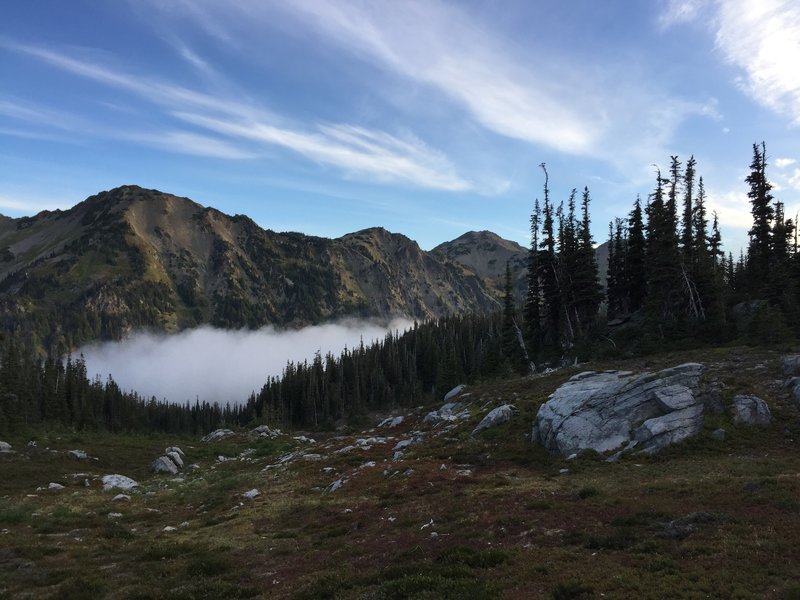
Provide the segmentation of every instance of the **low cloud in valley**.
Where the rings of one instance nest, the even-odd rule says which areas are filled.
[[[269,376],[279,376],[289,360],[294,362],[311,361],[318,350],[323,356],[330,351],[337,357],[343,349],[357,347],[362,339],[365,345],[384,337],[387,331],[403,331],[412,325],[409,320],[400,319],[387,323],[359,320],[347,320],[295,330],[279,330],[269,326],[256,331],[241,330],[235,331],[204,327],[170,335],[139,333],[121,342],[108,342],[84,347],[79,352],[84,356],[89,377],[97,375],[104,379],[110,374],[120,387],[128,391],[135,391],[147,398],[153,396],[173,402],[200,401],[237,403],[245,401],[251,392],[259,390]]]

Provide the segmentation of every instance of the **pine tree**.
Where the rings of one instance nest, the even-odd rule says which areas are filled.
[[[772,186],[766,176],[766,169],[767,165],[765,144],[763,141],[761,145],[753,144],[753,159],[750,167],[751,171],[745,180],[749,185],[748,197],[750,200],[753,219],[753,225],[749,232],[750,238],[748,250],[748,277],[751,291],[757,294],[761,292],[765,283],[770,264],[771,244],[771,228],[774,217],[774,210],[772,204],[773,197],[771,193]]]
[[[528,348],[535,358],[538,354],[540,349],[541,333],[540,289],[539,278],[539,232],[541,213],[538,198],[534,205],[534,209],[530,219],[531,245],[528,255],[527,291],[524,313],[524,318]],[[545,183],[545,195],[549,194]]]
[[[542,335],[543,341],[542,348],[552,356],[558,356],[560,352],[560,335],[561,295],[558,278],[558,269],[556,251],[556,240],[554,228],[554,222],[553,207],[550,201],[546,182],[545,187],[545,198],[543,210],[542,237],[540,244],[539,271],[539,277],[541,284],[541,295],[543,319]],[[545,174],[547,183],[547,171],[542,163]]]
[[[646,244],[642,210],[640,199],[638,195],[633,209],[629,215],[625,268],[625,285],[628,301],[628,310],[632,313],[641,309],[646,293],[647,278],[646,265]]]

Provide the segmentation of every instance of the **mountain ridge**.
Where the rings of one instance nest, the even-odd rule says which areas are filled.
[[[205,324],[229,328],[254,328],[269,324],[296,327],[343,317],[393,318],[400,315],[418,319],[434,318],[458,312],[489,311],[498,308],[503,283],[491,269],[478,268],[465,258],[470,245],[485,242],[485,235],[471,242],[469,233],[426,252],[407,236],[377,226],[330,239],[291,232],[279,233],[263,228],[245,215],[230,216],[187,198],[128,184],[96,194],[66,210],[44,211],[32,217],[0,219],[0,328],[7,330],[26,329],[32,342],[43,347],[64,346],[68,348],[97,339],[118,339],[140,328],[169,332]],[[522,267],[527,250],[495,235],[494,242],[505,255],[516,246],[515,265]],[[490,249],[476,249],[488,262]],[[456,259],[455,243],[462,257]]]

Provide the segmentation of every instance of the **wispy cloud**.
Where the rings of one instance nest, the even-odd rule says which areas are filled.
[[[800,6],[795,0],[726,0],[717,2],[717,16],[713,23],[717,47],[727,61],[740,69],[743,73],[738,81],[741,88],[758,103],[780,114],[789,116],[795,125],[800,125],[800,22]]]
[[[777,168],[782,169],[788,166],[790,166],[796,163],[796,160],[791,158],[778,158],[774,161]]]
[[[708,4],[707,0],[666,0],[664,8],[658,17],[658,24],[661,29],[665,30],[675,25],[694,21],[699,17],[704,6]]]
[[[163,108],[166,115],[176,117],[184,122],[227,137],[225,141],[190,132],[176,131],[158,135],[121,133],[119,137],[183,153],[233,159],[249,159],[257,156],[252,147],[253,142],[289,149],[323,165],[336,167],[353,176],[449,191],[463,191],[475,189],[474,184],[460,176],[444,154],[434,150],[412,135],[402,138],[383,132],[345,124],[321,124],[314,133],[279,124],[283,120],[262,107],[244,104],[228,97],[201,92],[146,76],[136,75],[39,47],[19,44],[0,39],[0,45],[27,54],[58,68],[112,87],[123,89]]]

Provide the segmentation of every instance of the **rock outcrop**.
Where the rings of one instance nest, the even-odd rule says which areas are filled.
[[[177,475],[183,468],[185,455],[179,447],[172,446],[165,449],[165,454],[153,461],[150,465],[150,470],[155,473],[164,473],[172,475]]]
[[[731,408],[733,421],[736,423],[763,426],[769,425],[771,421],[771,413],[765,401],[758,397],[751,395],[742,395],[735,396],[732,400]]]
[[[129,490],[139,486],[138,482],[126,476],[118,474],[104,475],[102,478],[103,489],[108,490],[114,489]]]
[[[699,386],[704,370],[703,364],[688,363],[655,373],[646,372],[639,374],[618,371],[586,372],[576,375],[556,390],[538,412],[532,436],[534,442],[539,441],[550,452],[567,456],[588,449],[600,452],[607,452],[623,448],[652,453],[666,446],[697,434],[702,428],[704,406],[698,396]]]
[[[208,434],[201,439],[202,442],[210,442],[219,440],[231,436],[235,435],[234,432],[228,429],[218,429]]]

